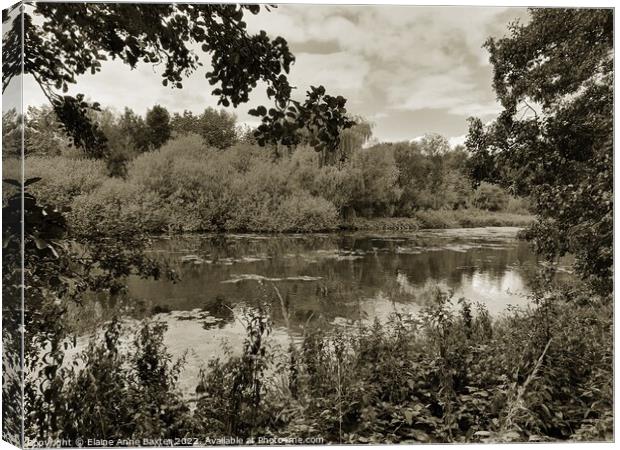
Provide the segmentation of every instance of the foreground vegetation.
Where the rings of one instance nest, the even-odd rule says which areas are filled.
[[[226,435],[248,440],[264,437],[292,438],[321,437],[327,443],[450,442],[495,442],[571,440],[609,440],[612,436],[612,319],[610,301],[563,288],[536,300],[533,309],[508,311],[504,317],[492,320],[485,308],[434,290],[421,314],[415,317],[394,314],[388,322],[337,328],[318,322],[307,329],[301,341],[291,341],[288,350],[270,344],[269,337],[271,327],[268,309],[249,310],[245,318],[247,337],[241,353],[208,362],[196,388],[195,409],[181,394],[177,384],[182,362],[173,361],[163,344],[164,324],[146,322],[127,351],[120,348],[121,325],[114,321],[107,326],[104,339],[95,340],[82,354],[79,368],[65,373],[64,384],[52,401],[57,407],[30,425],[28,437],[74,439],[87,435],[100,439],[189,438]]]

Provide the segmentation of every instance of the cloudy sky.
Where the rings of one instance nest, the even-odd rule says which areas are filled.
[[[474,114],[488,121],[496,115],[498,108],[491,86],[491,69],[486,51],[481,47],[487,36],[502,36],[506,34],[506,25],[516,19],[526,20],[526,10],[519,8],[458,7],[282,5],[275,10],[248,17],[248,27],[253,31],[264,29],[273,37],[280,35],[286,39],[297,58],[290,77],[297,90],[297,96],[303,98],[309,85],[323,84],[331,94],[346,96],[350,113],[362,115],[374,123],[374,136],[382,142],[413,139],[429,132],[437,132],[457,143],[462,140],[467,128],[466,118]],[[173,111],[192,110],[198,113],[208,106],[217,106],[204,77],[205,67],[185,81],[183,90],[173,90],[162,86],[161,79],[151,66],[143,64],[133,71],[120,62],[107,62],[101,73],[81,77],[72,92],[82,92],[92,99],[121,110],[126,105],[143,115],[148,107],[158,103]],[[234,110],[240,122],[253,123],[246,110],[267,101],[263,92],[256,90],[251,102]],[[44,104],[44,98],[32,81],[26,79],[24,87],[26,104]]]

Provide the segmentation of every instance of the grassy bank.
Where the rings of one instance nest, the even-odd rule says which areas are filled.
[[[343,223],[342,227],[347,229],[365,231],[397,231],[401,230],[410,231],[421,229],[473,228],[478,227],[524,227],[532,223],[535,219],[533,215],[493,211],[488,211],[472,208],[451,211],[443,210],[434,211],[432,210],[416,212],[413,217],[376,218],[357,218],[352,221]]]

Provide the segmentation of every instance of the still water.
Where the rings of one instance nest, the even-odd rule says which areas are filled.
[[[536,266],[536,259],[526,244],[516,239],[517,228],[482,228],[478,229],[432,230],[408,233],[373,234],[363,233],[296,235],[198,235],[158,240],[150,252],[168,261],[181,276],[180,282],[130,280],[130,295],[140,300],[153,312],[168,311],[209,313],[212,326],[220,328],[233,320],[231,309],[241,305],[254,305],[258,302],[280,303],[274,288],[279,291],[290,312],[292,329],[302,325],[310,318],[320,318],[327,321],[383,317],[395,310],[414,310],[420,306],[419,298],[432,284],[453,290],[456,297],[462,296],[485,304],[492,314],[500,313],[509,304],[522,305],[529,290],[528,283]],[[283,325],[281,315],[274,314],[274,325]]]
[[[105,298],[89,303],[88,311],[80,308],[73,319],[78,335],[78,346],[71,353],[77,353],[86,346],[89,339],[101,332],[102,322],[119,315],[125,319],[122,346],[130,345],[140,325],[138,319],[149,317],[167,324],[164,343],[174,360],[182,357],[185,361],[180,379],[181,389],[190,397],[197,384],[200,369],[213,358],[240,351],[245,337],[244,313],[263,304],[272,317],[273,329],[268,341],[272,353],[284,352],[291,340],[299,340],[306,326],[348,326],[363,322],[387,320],[393,312],[416,314],[431,298],[436,287],[452,292],[455,299],[465,297],[473,303],[483,303],[493,316],[501,315],[510,306],[525,307],[539,262],[526,243],[517,239],[518,228],[503,227],[387,233],[358,233],[279,235],[243,234],[177,236],[157,239],[149,253],[168,264],[180,274],[180,281],[129,279],[129,297],[120,303],[112,304]]]
[[[182,378],[189,391],[194,386],[200,367],[207,361],[222,354],[223,348],[240,349],[245,334],[242,318],[244,311],[260,304],[268,304],[273,321],[272,341],[285,344],[290,337],[300,336],[305,326],[314,321],[329,325],[386,319],[393,311],[414,313],[422,308],[434,285],[453,291],[455,298],[464,297],[484,304],[493,315],[500,315],[508,305],[525,306],[538,261],[526,244],[516,238],[518,229],[506,227],[388,233],[358,233],[291,235],[197,235],[158,239],[149,251],[158,258],[166,260],[182,276],[178,282],[131,279],[129,291],[132,303],[139,306],[143,316],[151,316],[168,324],[165,342],[172,356],[185,356],[186,364]]]

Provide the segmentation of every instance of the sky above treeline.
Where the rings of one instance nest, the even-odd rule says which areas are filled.
[[[427,7],[405,6],[296,5],[288,4],[271,11],[247,17],[248,27],[253,32],[265,29],[272,38],[279,35],[286,39],[297,59],[289,77],[296,89],[295,96],[302,100],[309,85],[324,85],[329,94],[347,97],[349,113],[363,116],[374,124],[373,133],[377,141],[398,141],[415,139],[429,132],[439,133],[449,138],[452,144],[461,143],[467,130],[467,116],[478,116],[485,121],[494,119],[500,109],[492,89],[492,69],[483,43],[490,36],[500,37],[507,34],[507,25],[517,19],[525,23],[528,13],[522,8],[482,7]],[[69,93],[81,92],[94,101],[121,111],[126,105],[142,115],[154,104],[164,105],[172,112],[181,112],[186,109],[198,113],[208,106],[217,107],[217,101],[204,77],[207,64],[183,82],[183,89],[172,89],[162,85],[158,69],[142,63],[134,70],[118,61],[107,61],[99,74],[81,76]],[[260,84],[253,93],[250,103],[228,109],[236,114],[240,123],[256,125],[256,119],[246,113],[249,109],[260,104],[270,105]],[[34,105],[47,103],[33,80],[26,78],[24,82],[24,103]]]

